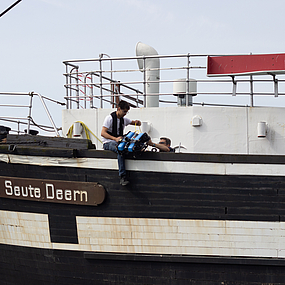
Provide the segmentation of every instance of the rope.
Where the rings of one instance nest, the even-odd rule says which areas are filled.
[[[85,132],[86,138],[90,140],[89,132],[90,133],[97,139],[97,140],[103,144],[103,142],[88,128],[82,121],[78,121],[75,123],[80,123],[82,126]],[[69,129],[67,135],[68,138],[72,138],[73,129],[74,127],[74,123]],[[136,133],[140,133],[142,132],[140,126],[138,126],[138,128],[139,130],[136,129],[137,128],[137,124],[135,124],[135,130]]]
[[[138,126],[139,130],[136,129],[137,125],[135,122],[135,133],[137,133],[137,134],[142,132],[140,126]]]
[[[97,139],[97,140],[103,144],[103,142],[88,128],[82,121],[78,121],[75,123],[80,123],[82,126],[85,132],[86,138],[90,140],[89,132],[90,133]],[[74,123],[69,129],[67,135],[68,138],[72,138],[73,129],[74,127]]]

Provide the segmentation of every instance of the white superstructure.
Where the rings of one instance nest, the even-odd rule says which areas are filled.
[[[207,77],[206,73],[208,56],[202,55],[185,55],[159,56],[154,48],[139,42],[136,47],[136,57],[120,58],[102,58],[91,60],[77,60],[64,62],[66,66],[66,91],[67,109],[63,111],[62,121],[63,135],[67,134],[70,127],[78,121],[86,125],[93,134],[89,136],[98,149],[102,149],[100,138],[101,129],[104,118],[114,110],[117,102],[121,99],[128,101],[133,106],[127,116],[132,119],[138,119],[143,122],[144,128],[155,142],[162,136],[169,137],[172,141],[172,147],[182,146],[179,151],[194,153],[258,154],[285,154],[285,123],[282,93],[284,80],[280,71],[273,75],[269,72],[241,74],[235,76],[227,74]],[[255,106],[255,101],[267,104],[272,107]],[[129,126],[126,131],[131,130],[140,130]],[[88,64],[88,69],[81,70],[81,64],[85,69]],[[83,131],[81,137],[86,137]]]

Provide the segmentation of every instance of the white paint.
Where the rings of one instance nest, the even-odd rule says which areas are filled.
[[[217,163],[195,162],[163,161],[137,160],[126,160],[126,169],[133,171],[163,172],[168,173],[208,174],[219,175],[253,175],[276,176],[285,176],[285,165],[277,164],[254,164],[232,163]],[[89,158],[63,158],[32,156],[27,156],[0,154],[0,161],[19,164],[25,164],[45,166],[78,167],[77,168],[103,169],[112,170],[118,170],[118,166],[117,159]]]
[[[164,219],[129,218],[83,217],[77,217],[77,224],[79,244],[72,244],[52,243],[50,239],[48,219],[48,215],[44,214],[27,213],[8,211],[0,211],[0,243],[5,244],[39,248],[85,251],[129,253],[178,254],[198,255],[205,256],[213,255],[220,256],[285,258],[285,222],[266,222],[202,220]]]
[[[128,117],[132,119],[138,119],[144,122],[149,121],[153,123],[149,134],[153,139],[165,136],[171,138],[173,147],[180,143],[187,148],[187,152],[192,153],[217,153],[240,154],[280,154],[285,155],[285,129],[284,108],[254,107],[255,108],[221,107],[192,106],[188,107],[144,108],[131,108]],[[66,134],[70,126],[76,121],[83,121],[100,139],[100,135],[103,121],[106,115],[110,114],[114,109],[96,109],[79,110],[63,110],[63,133]],[[262,139],[258,139],[257,134],[257,126],[259,121],[264,121],[270,126],[266,138]],[[191,124],[192,118],[197,115],[203,118],[203,124],[197,128],[193,128]],[[91,136],[93,141],[96,145],[97,149],[102,149],[102,144]],[[135,126],[128,126],[125,131],[135,130]]]
[[[18,212],[8,211],[0,211],[0,243],[3,244],[23,246],[37,247],[44,248],[50,248],[51,243],[50,240],[49,228],[48,219],[48,215],[39,214],[31,213]]]

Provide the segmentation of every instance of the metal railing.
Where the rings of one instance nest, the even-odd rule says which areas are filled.
[[[0,117],[0,121],[4,122],[13,128],[11,131],[19,134],[24,133],[30,134],[32,132],[31,129],[32,126],[36,128],[45,132],[55,132],[56,136],[60,136],[58,131],[62,128],[57,128],[51,115],[45,102],[45,101],[49,101],[53,103],[59,104],[64,106],[66,104],[41,95],[40,93],[31,92],[27,93],[23,92],[0,92],[1,100],[2,104],[0,104],[1,113]],[[44,125],[36,123],[32,115],[33,108],[35,108],[34,103],[34,97],[38,97],[45,112],[51,124],[51,126]],[[14,129],[15,124],[18,128]],[[17,100],[17,104],[13,103]],[[27,128],[24,131],[23,128]],[[17,109],[17,111],[14,110]],[[27,114],[27,116],[24,115]]]
[[[66,108],[70,109],[74,108],[92,108],[115,107],[119,99],[124,99],[130,103],[132,107],[146,107],[146,97],[158,95],[156,94],[147,92],[147,85],[158,82],[147,80],[146,76],[148,71],[158,71],[160,75],[159,83],[160,85],[159,100],[160,104],[177,104],[178,96],[173,97],[173,84],[182,78],[185,80],[186,89],[184,94],[179,96],[184,98],[186,106],[194,104],[209,105],[226,105],[222,102],[214,103],[212,99],[218,96],[230,95],[234,97],[244,96],[248,96],[249,100],[245,105],[254,106],[254,97],[259,96],[268,96],[277,97],[285,94],[285,80],[284,75],[262,75],[226,76],[218,78],[207,77],[206,72],[208,55],[202,55],[183,54],[179,55],[164,55],[136,57],[126,57],[104,58],[101,55],[96,59],[74,60],[64,61],[66,71],[64,75],[66,79],[66,96],[64,97],[66,101]],[[145,61],[159,57],[161,63],[159,68],[146,68]],[[198,89],[194,92],[190,90],[189,84],[194,78]],[[138,59],[143,61],[143,70],[139,69],[137,66]],[[107,64],[112,67],[109,69],[102,68]],[[196,96],[194,102],[192,100],[192,96]],[[231,105],[241,105],[235,102]],[[117,65],[117,69],[113,68]],[[261,87],[263,85],[267,87]]]

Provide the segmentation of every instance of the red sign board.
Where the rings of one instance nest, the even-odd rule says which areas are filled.
[[[232,76],[237,75],[253,75],[276,74],[285,74],[285,54],[265,54],[261,55],[247,55],[225,56],[208,56],[207,73],[208,76],[224,76],[228,75]]]

